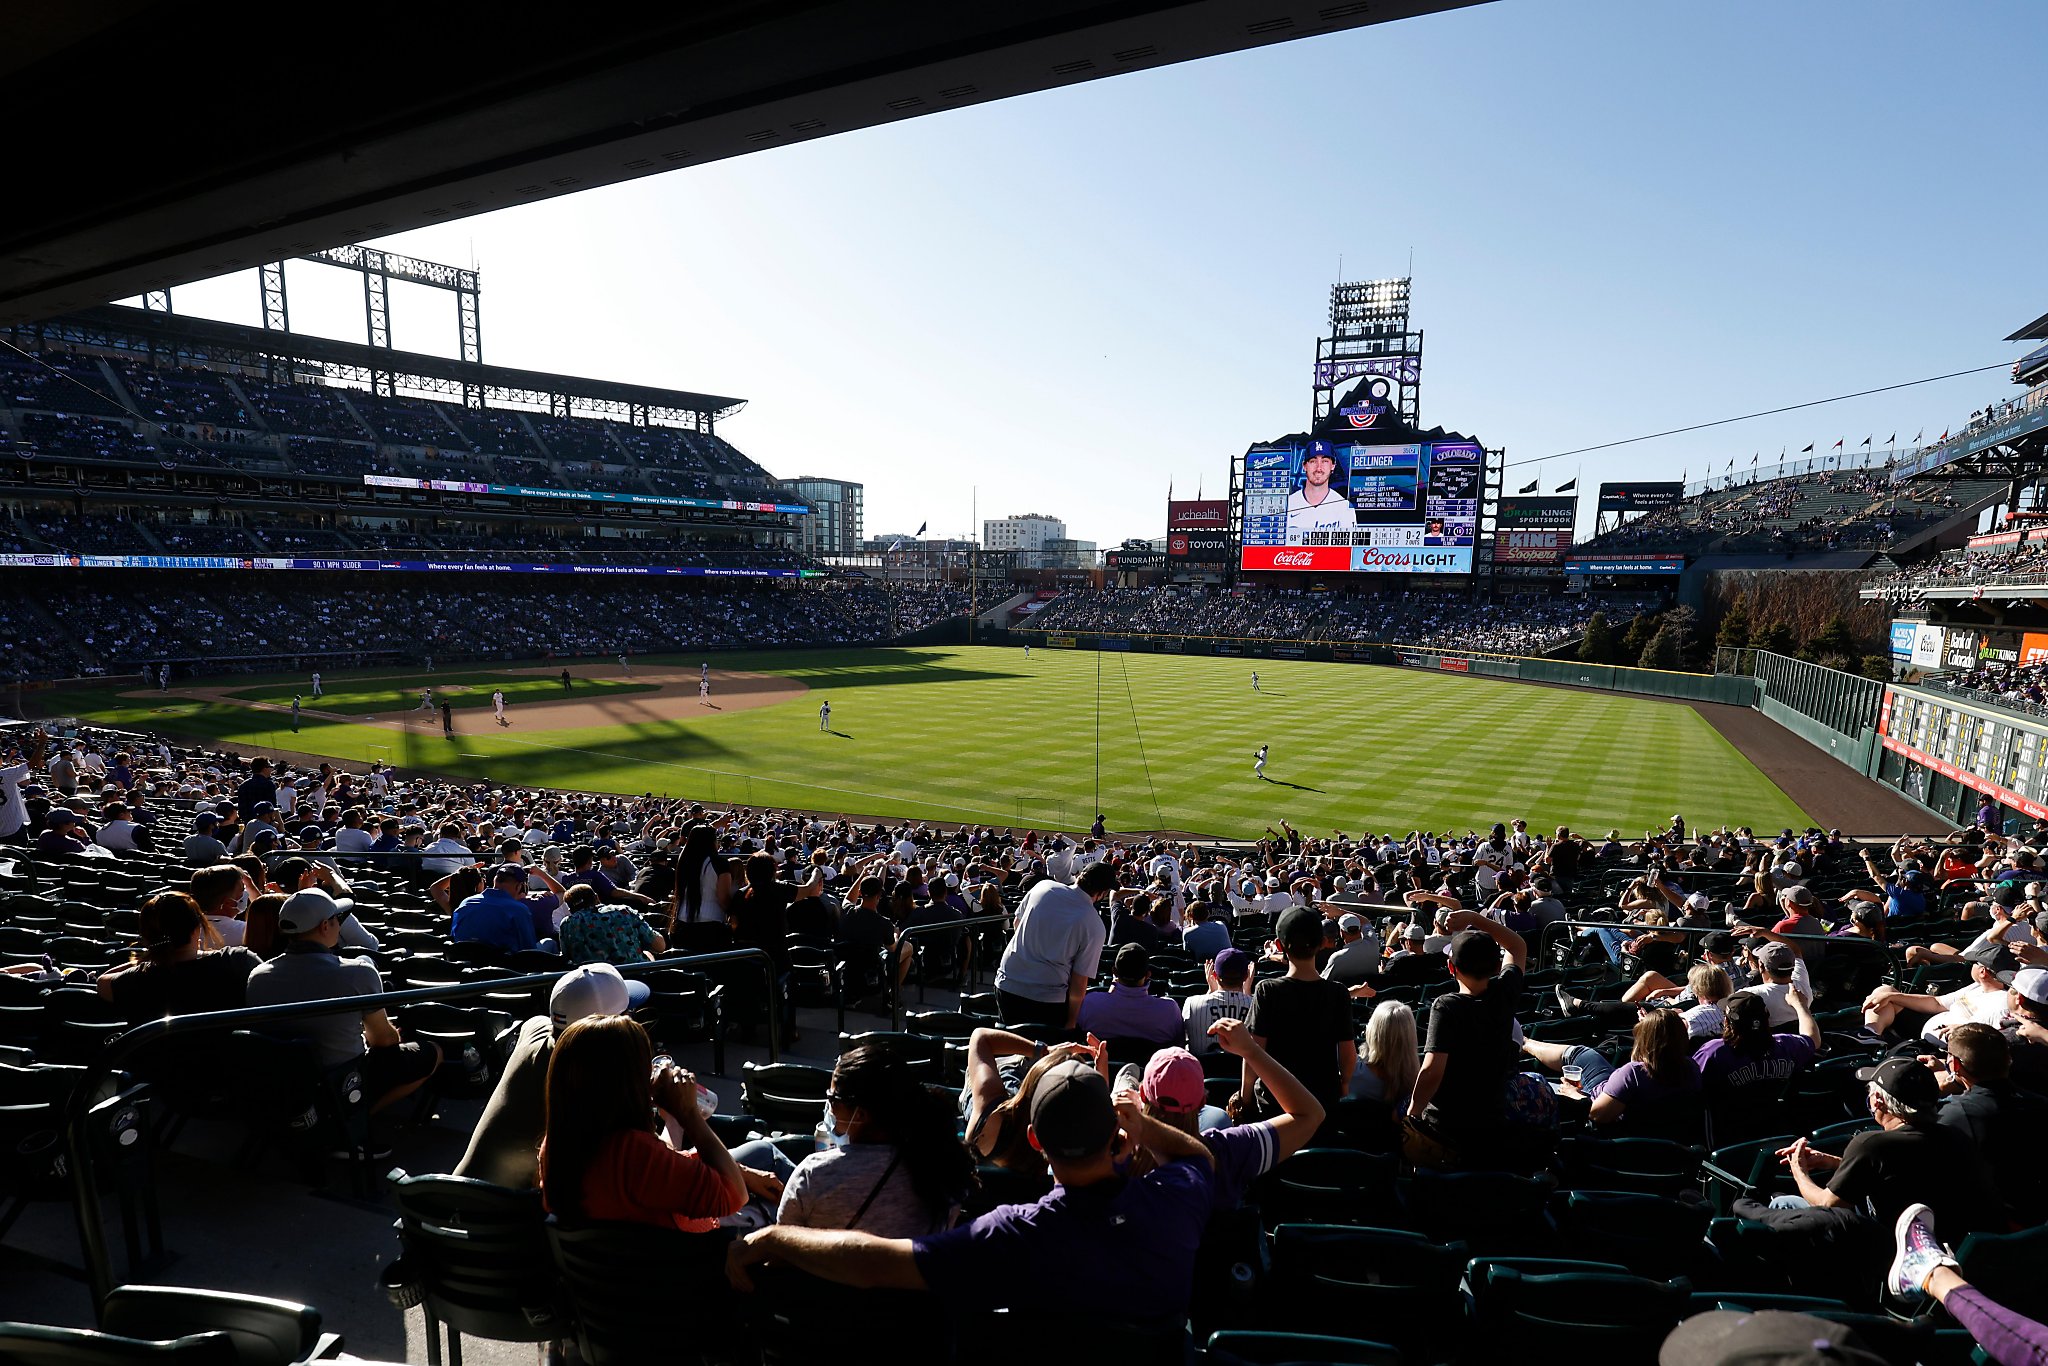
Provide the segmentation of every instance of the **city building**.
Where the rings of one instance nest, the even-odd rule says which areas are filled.
[[[982,543],[986,549],[1036,553],[1045,550],[1049,541],[1066,540],[1067,534],[1064,520],[1040,514],[1028,513],[1004,518],[983,520]]]
[[[807,553],[820,556],[855,554],[862,550],[864,523],[864,484],[825,477],[802,476],[781,481],[781,489],[813,508],[811,515],[796,518],[799,548]]]

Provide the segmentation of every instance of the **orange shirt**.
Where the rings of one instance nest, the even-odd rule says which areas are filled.
[[[745,1192],[733,1193],[709,1165],[692,1153],[678,1152],[650,1131],[618,1133],[606,1141],[584,1179],[579,1218],[596,1221],[629,1221],[671,1226],[686,1232],[711,1232],[719,1218],[736,1213],[746,1202]]]

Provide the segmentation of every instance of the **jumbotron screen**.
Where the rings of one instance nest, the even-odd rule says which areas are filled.
[[[1472,568],[1485,453],[1476,441],[1377,445],[1317,439],[1288,445],[1255,447],[1246,454],[1241,562],[1243,569],[1376,573],[1470,573]]]

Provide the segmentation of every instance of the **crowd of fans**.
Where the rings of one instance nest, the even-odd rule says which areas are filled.
[[[45,924],[61,959],[10,970],[101,1002],[114,1021],[361,995],[506,967],[559,973],[546,1004],[478,1064],[377,1007],[301,1018],[322,1066],[352,1068],[369,1124],[360,1137],[315,1114],[351,1158],[404,1150],[433,1108],[398,1101],[478,1079],[491,1093],[455,1174],[539,1194],[563,1231],[635,1222],[713,1250],[666,1289],[691,1306],[691,1348],[712,1360],[753,1360],[742,1318],[781,1344],[819,1281],[933,1300],[875,1299],[901,1320],[893,1344],[933,1331],[986,1345],[963,1316],[1008,1309],[1002,1333],[1125,1331],[1109,1356],[1076,1339],[1074,1360],[1184,1360],[1188,1324],[1385,1340],[1416,1359],[1564,1358],[1576,1337],[1622,1360],[1684,1361],[1881,1360],[1858,1335],[1898,1332],[1914,1351],[1958,1324],[2000,1365],[2041,1360],[2037,1256],[1995,1243],[2048,1217],[2037,1135],[2048,1112],[2048,827],[2008,835],[1995,808],[1967,833],[1860,846],[1832,831],[1669,828],[1591,837],[1514,820],[1475,830],[1303,834],[1286,824],[1228,847],[1090,832],[931,827],[465,782],[191,752],[145,736],[59,738],[30,730],[0,768],[0,849],[18,886],[136,890],[130,903],[10,899],[17,934]],[[860,1014],[887,1008],[907,976],[958,987],[958,1011],[909,1016],[904,1031],[841,1037],[833,1066],[762,1068],[735,1115],[674,1060],[690,965],[661,959],[732,945],[760,948],[776,971],[747,998],[726,982],[726,1027],[807,1039],[798,998]],[[1545,1277],[1522,1311],[1496,1320],[1496,1258],[1517,1277]],[[197,1042],[160,1081],[173,1105],[214,1065]],[[1298,1338],[1256,1360],[1357,1360]],[[401,1290],[435,1274],[424,1256],[386,1275]],[[822,1319],[811,1341],[875,1330]],[[656,972],[665,1005],[618,972]],[[971,992],[973,963],[994,966],[994,991]],[[1288,1264],[1308,1221],[1320,1254]],[[1047,1286],[1073,1287],[1081,1304],[1048,1305]],[[1810,1316],[1754,1313],[1753,1295]]]
[[[488,584],[408,575],[214,573],[167,577],[160,572],[108,570],[51,580],[46,571],[33,579],[41,611],[23,606],[5,622],[21,645],[4,666],[11,677],[40,677],[142,672],[156,682],[167,664],[176,676],[268,670],[287,660],[327,660],[331,668],[391,659],[508,659],[662,653],[681,648],[751,648],[883,642],[966,614],[967,592],[947,585],[835,579],[777,583],[492,576]]]
[[[1494,597],[1421,590],[1368,590],[1329,592],[1257,587],[1231,592],[1192,588],[1069,590],[1030,617],[1031,630],[1346,643],[1388,643],[1518,654],[1543,653],[1579,637],[1592,613],[1602,611],[1617,625],[1660,605],[1655,598],[1504,594]]]
[[[1870,582],[1869,587],[1881,590],[1888,602],[1905,608],[1923,602],[1925,590],[2036,584],[2048,576],[2048,543],[2037,541],[2026,545],[1973,552],[1962,550],[1946,552],[1923,561],[1901,567]]]
[[[1882,549],[1950,517],[1997,491],[1998,485],[1985,481],[1959,483],[1940,492],[1902,491],[1890,484],[1886,470],[1817,471],[1735,486],[1700,490],[1673,506],[1637,515],[1577,548],[1602,551],[1641,548],[1697,553]]]

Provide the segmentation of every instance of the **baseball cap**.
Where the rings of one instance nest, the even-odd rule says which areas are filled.
[[[1266,885],[1269,889],[1273,889],[1277,890],[1283,888],[1284,884],[1282,879],[1277,876],[1269,876],[1266,880]]]
[[[1725,931],[1717,931],[1704,935],[1701,940],[1702,951],[1715,953],[1728,957],[1734,956],[1739,950],[1739,943],[1735,936]]]
[[[193,827],[196,833],[213,829],[218,823],[219,817],[211,811],[202,810],[196,813],[193,818]]]
[[[1051,1067],[1039,1080],[1029,1108],[1029,1124],[1039,1147],[1049,1158],[1078,1159],[1098,1155],[1115,1136],[1117,1121],[1107,1081],[1092,1065],[1071,1059]]]
[[[1793,972],[1798,957],[1790,945],[1774,942],[1767,942],[1756,950],[1756,959],[1760,967],[1767,973],[1775,975]]]
[[[1857,1080],[1874,1084],[1913,1112],[1932,1111],[1940,1104],[1940,1089],[1932,1071],[1915,1058],[1895,1057],[1874,1066],[1857,1069]]]
[[[335,898],[319,888],[310,888],[296,892],[285,899],[278,912],[279,931],[287,935],[300,935],[310,932],[329,920],[347,914],[352,907],[353,901]]]
[[[267,800],[263,800],[256,803],[252,809],[254,813],[259,814],[270,812],[274,812],[276,808],[274,803]]]
[[[1998,906],[2009,909],[2019,904],[2022,899],[2021,890],[2015,883],[2007,882],[1999,885],[1992,891],[1991,900]]]
[[[507,862],[495,866],[492,871],[491,878],[492,883],[515,880],[524,884],[528,881],[529,873],[528,869],[519,863]]]
[[[1185,1048],[1173,1047],[1155,1051],[1145,1067],[1140,1091],[1146,1101],[1174,1111],[1185,1113],[1199,1110],[1206,1101],[1206,1080],[1201,1063]]]
[[[1241,982],[1249,975],[1251,964],[1250,956],[1243,950],[1235,947],[1230,947],[1219,951],[1214,960],[1215,973],[1220,982]],[[2042,974],[2048,978],[2048,971]]]
[[[1908,870],[1903,876],[1902,885],[1910,889],[1917,890],[1925,888],[1929,883],[1928,875],[1922,869],[1914,868]]]
[[[76,813],[65,807],[53,807],[49,812],[46,819],[51,826],[74,824],[78,819]]]
[[[1403,933],[1403,939],[1409,941],[1425,941],[1428,937],[1428,933],[1425,927],[1418,921],[1410,921]]]
[[[1322,917],[1320,912],[1306,907],[1293,907],[1280,916],[1276,929],[1276,937],[1284,950],[1293,955],[1302,956],[1314,953],[1323,943]]]
[[[615,845],[608,843],[596,845],[594,852],[598,857],[617,855],[618,851]]]
[[[1467,929],[1453,934],[1448,952],[1451,965],[1459,972],[1466,975],[1490,980],[1500,972],[1501,952],[1499,944],[1483,930]]]
[[[1788,860],[1779,865],[1778,872],[1785,877],[1797,879],[1804,875],[1804,869],[1796,862]]]
[[[1782,895],[1785,902],[1792,905],[1802,907],[1809,907],[1815,903],[1814,893],[1808,888],[1804,886],[1795,886],[1784,891]]]
[[[599,962],[584,965],[566,973],[555,982],[549,997],[549,1014],[555,1028],[560,1029],[585,1017],[622,1014],[646,1001],[652,991],[645,982],[625,979],[610,963]]]
[[[1114,977],[1119,983],[1135,984],[1149,975],[1151,968],[1150,955],[1141,944],[1127,942],[1118,949],[1114,962]]]
[[[1851,1327],[1811,1315],[1773,1310],[1762,1311],[1718,1310],[1697,1314],[1680,1323],[1663,1342],[1657,1359],[1660,1366],[1799,1366],[1804,1363],[1840,1366],[1876,1366],[1885,1359],[1867,1349]]]
[[[1708,910],[1711,903],[1707,894],[1703,892],[1693,892],[1685,898],[1685,904],[1688,909],[1697,910]]]
[[[1362,932],[1365,927],[1363,919],[1356,914],[1346,913],[1339,917],[1338,923],[1341,930],[1348,932],[1358,931]]]
[[[2036,968],[2026,968],[2017,973],[2010,984],[2011,988],[2025,998],[2037,1004],[2048,1006],[2048,969]]]

